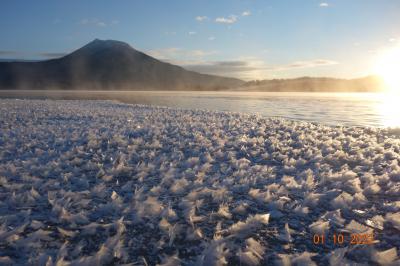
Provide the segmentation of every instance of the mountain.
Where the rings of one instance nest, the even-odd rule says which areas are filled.
[[[237,89],[239,90],[252,91],[272,91],[277,92],[281,91],[296,92],[368,92],[375,92],[382,91],[384,87],[384,83],[382,79],[376,76],[368,76],[363,78],[353,79],[318,78],[306,77],[291,79],[283,79],[263,80],[251,81],[247,82]]]
[[[0,89],[58,89],[103,90],[230,90],[253,91],[308,91],[323,92],[327,91],[346,92],[367,92],[380,91],[383,87],[382,80],[374,76],[356,79],[313,78],[309,77],[290,79],[279,79],[244,82],[238,79],[203,74],[186,70],[181,67],[160,61],[143,53],[120,41],[96,39],[83,47],[61,58],[43,61],[19,61],[5,62],[0,59]]]
[[[100,40],[96,39],[83,47],[63,57],[50,60],[34,62],[0,62],[0,89],[76,89],[99,90],[217,90],[226,89],[238,86],[245,82],[237,79],[202,74],[186,70],[181,67],[160,61],[141,52],[136,50],[127,44],[119,41],[109,40]]]

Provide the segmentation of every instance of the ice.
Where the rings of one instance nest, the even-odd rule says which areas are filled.
[[[331,223],[336,225],[337,226],[341,227],[344,225],[345,219],[342,218],[340,209],[338,209],[334,211],[330,211],[326,213],[322,216],[323,219],[328,221]]]
[[[292,242],[291,232],[291,228],[290,230],[288,223],[286,223],[284,229],[278,237],[278,239],[279,239],[285,242]]]
[[[387,222],[391,223],[393,226],[399,230],[400,230],[400,212],[396,213],[387,213],[385,217]]]
[[[158,266],[174,266],[182,264],[179,262],[181,262],[178,256],[177,255],[173,255],[171,256],[167,256],[163,258],[161,263],[159,264],[156,265]]]
[[[219,207],[218,211],[218,215],[221,217],[223,217],[227,219],[231,219],[232,217],[232,215],[229,210],[229,206],[225,204],[221,204]]]
[[[398,260],[397,263],[394,263],[394,262],[398,256],[397,255],[397,250],[395,247],[384,251],[375,251],[372,257],[372,260],[381,265],[398,265]]]
[[[12,265],[14,264],[12,259],[8,256],[4,256],[0,257],[0,264],[3,265]]]
[[[316,263],[312,261],[311,257],[315,256],[317,254],[306,252],[301,253],[303,254],[297,254],[292,256],[291,263],[293,265],[304,266],[317,265]]]
[[[273,265],[317,265],[399,264],[398,249],[400,245],[400,137],[382,129],[322,126],[318,124],[280,119],[267,119],[256,115],[200,110],[187,110],[141,105],[131,105],[108,101],[81,101],[23,100],[1,99],[0,106],[0,265],[97,265],[101,264],[166,265]],[[373,245],[360,247],[327,245],[322,247],[312,244],[313,234],[354,233],[372,233],[376,241]]]
[[[257,214],[254,216],[249,216],[246,220],[245,222],[240,221],[232,225],[228,230],[229,234],[236,237],[240,238],[244,238],[248,236],[254,231],[260,228],[264,225],[268,224],[269,220],[269,214]]]
[[[224,243],[220,241],[212,241],[204,251],[199,257],[197,261],[196,265],[203,265],[218,266],[227,265],[227,261],[225,257],[229,255],[229,249],[226,248]]]
[[[328,221],[319,220],[313,223],[309,226],[310,231],[315,234],[321,234],[319,235],[325,234],[327,233],[330,227],[330,222]]]
[[[381,230],[383,230],[384,227],[383,226],[385,220],[381,215],[377,215],[373,217],[369,220],[366,220],[366,225],[367,225],[374,228]]]
[[[265,247],[264,247],[256,240],[252,238],[250,238],[246,240],[247,247],[245,248],[250,251],[256,256],[260,259],[262,258],[265,252]]]
[[[347,262],[345,258],[345,255],[348,249],[349,248],[338,248],[326,255],[329,265],[333,266],[340,265],[347,265]]]
[[[354,220],[350,220],[352,221],[346,225],[345,228],[348,232],[353,233],[363,234],[368,233],[372,233],[373,229],[370,228],[366,226],[361,224]]]

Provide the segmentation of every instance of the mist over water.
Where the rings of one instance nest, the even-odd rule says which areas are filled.
[[[306,92],[302,93],[294,92],[194,92],[134,91],[25,91],[0,91],[0,98],[39,99],[62,99],[66,100],[81,99],[114,100],[134,104],[143,104],[191,109],[202,109],[259,114],[266,117],[279,117],[289,119],[314,122],[335,126],[339,125],[352,126],[383,127],[400,127],[400,108],[392,95],[381,93],[312,93]]]

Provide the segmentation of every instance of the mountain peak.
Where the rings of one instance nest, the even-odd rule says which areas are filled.
[[[128,44],[124,42],[115,40],[105,40],[97,39],[97,38],[95,39],[83,47],[98,48],[124,48],[135,49]]]
[[[97,57],[101,54],[107,54],[119,57],[125,57],[128,55],[135,55],[139,52],[133,48],[128,44],[124,42],[113,40],[105,40],[95,39],[65,57],[68,58],[74,58],[81,57],[79,58]]]

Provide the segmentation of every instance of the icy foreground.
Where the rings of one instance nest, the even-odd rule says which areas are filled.
[[[70,101],[0,100],[0,264],[65,265],[103,265],[131,263],[135,265],[225,265],[291,264],[300,265],[326,264],[341,265],[357,262],[365,264],[399,265],[400,229],[400,140],[385,130],[341,127],[335,128],[307,123],[263,118],[256,116],[220,112],[192,111],[123,104],[104,101]],[[330,235],[335,234],[367,233],[375,233],[375,243],[371,245],[351,245],[348,238],[343,245],[334,244]],[[318,245],[313,243],[313,234],[326,235],[326,244]]]

